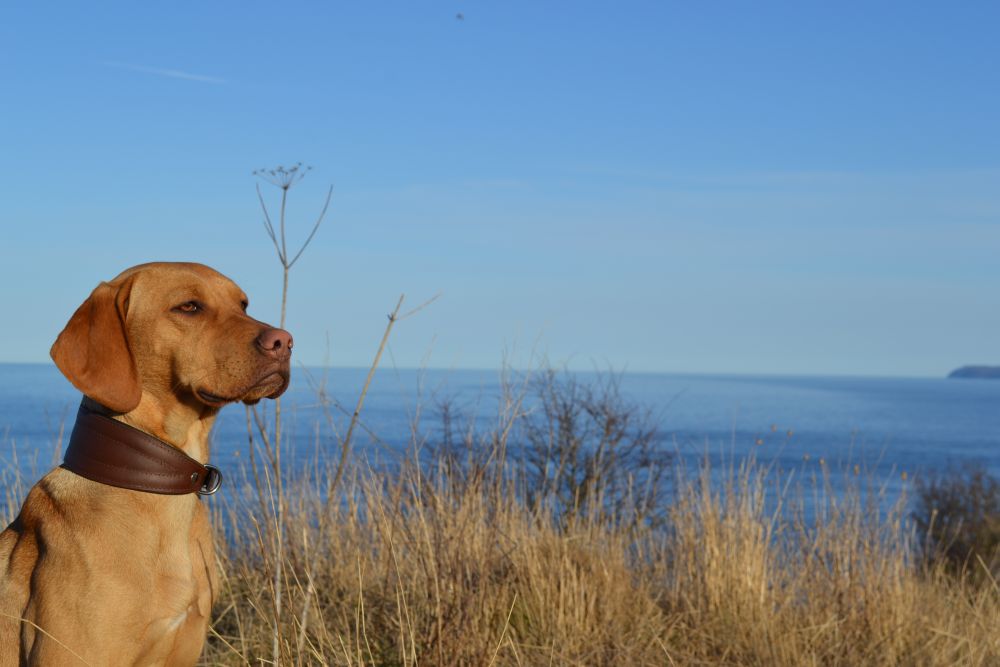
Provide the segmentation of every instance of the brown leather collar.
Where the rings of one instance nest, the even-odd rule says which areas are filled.
[[[185,454],[179,449],[128,425],[92,411],[81,405],[64,457],[62,467],[91,480],[116,487],[158,494],[178,495],[192,493],[211,495],[217,491],[222,481],[221,471],[208,464],[203,465]]]

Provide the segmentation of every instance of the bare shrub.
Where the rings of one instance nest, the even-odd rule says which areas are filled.
[[[966,573],[976,578],[988,573],[995,579],[1000,573],[1000,481],[981,467],[969,465],[964,467],[924,479],[916,479],[917,495],[913,518],[921,538],[921,554],[926,564],[941,563],[953,574]]]
[[[519,419],[514,448],[525,464],[525,499],[533,511],[545,507],[566,521],[578,515],[603,517],[628,523],[661,518],[665,510],[663,481],[670,464],[670,455],[657,439],[657,425],[650,412],[624,396],[620,388],[620,376],[608,373],[599,375],[593,382],[582,382],[572,374],[545,367],[532,383],[531,408]]]
[[[440,428],[428,449],[434,461],[457,483],[478,483],[495,474],[505,478],[504,488],[534,513],[544,512],[563,524],[582,517],[626,524],[662,520],[666,512],[665,480],[670,469],[671,455],[658,441],[658,425],[651,412],[626,397],[621,391],[619,376],[609,373],[597,375],[593,380],[583,381],[571,373],[544,366],[536,372],[524,375],[519,382],[504,381],[502,403],[511,415],[506,431],[480,431],[473,414],[465,417],[452,399],[439,401]],[[502,458],[508,465],[500,469],[492,464]]]

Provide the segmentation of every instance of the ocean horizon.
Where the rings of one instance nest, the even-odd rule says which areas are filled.
[[[623,400],[650,411],[665,460],[698,461],[708,456],[714,463],[736,464],[750,457],[781,470],[826,476],[837,493],[850,475],[864,472],[891,496],[907,490],[914,478],[972,464],[1000,476],[1000,381],[968,379],[614,372]],[[442,405],[451,404],[453,417],[486,429],[495,421],[501,389],[500,370],[409,369],[385,367],[378,369],[364,406],[353,450],[364,458],[383,461],[407,454],[415,434],[431,443],[439,432]],[[0,468],[15,469],[30,480],[58,464],[60,439],[65,442],[81,396],[51,363],[0,363]],[[283,399],[290,465],[305,464],[325,452],[340,452],[336,432],[343,434],[368,370],[364,368],[299,368],[293,369],[292,384]],[[246,414],[242,404],[224,407],[213,433],[212,462],[228,470],[246,458]],[[586,384],[610,375],[594,371],[574,371],[570,375]],[[326,411],[318,399],[317,386],[325,378]],[[524,371],[510,371],[517,379]],[[269,413],[270,402],[260,403]]]

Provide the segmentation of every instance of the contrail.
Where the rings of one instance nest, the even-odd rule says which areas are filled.
[[[187,80],[219,85],[226,84],[225,80],[220,78],[191,73],[173,69],[154,68],[131,64],[111,61],[105,61],[102,63],[106,66],[130,70],[150,74],[172,78]]]

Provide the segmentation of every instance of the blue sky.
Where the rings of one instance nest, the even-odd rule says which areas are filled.
[[[263,231],[251,171],[301,160],[315,168],[290,198],[292,237],[304,235],[329,183],[336,188],[328,219],[292,275],[289,323],[300,362],[321,363],[327,352],[334,365],[366,365],[399,292],[415,304],[440,292],[441,299],[396,329],[391,358],[400,366],[497,367],[506,350],[516,364],[537,353],[578,368],[609,366],[637,371],[899,375],[940,375],[963,363],[1000,363],[1000,51],[998,3],[430,3],[20,3],[6,6],[0,30],[0,305],[0,361],[44,361],[54,336],[94,285],[135,263],[161,259],[202,261],[235,278],[250,294],[252,315],[277,320],[281,273]]]

